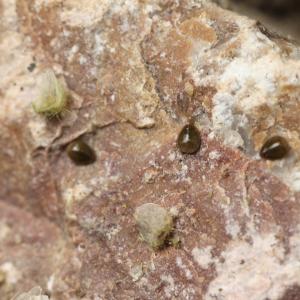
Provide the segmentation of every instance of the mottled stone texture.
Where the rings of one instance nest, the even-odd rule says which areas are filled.
[[[41,286],[51,300],[78,299],[113,299],[256,300],[299,299],[300,271],[300,103],[300,50],[289,41],[272,33],[256,22],[224,10],[206,1],[194,0],[0,0],[0,252],[0,300],[7,300],[18,293],[29,291],[35,286]],[[174,217],[174,233],[181,240],[180,247],[170,246],[155,252],[140,240],[134,217],[135,209],[146,203],[155,203],[167,209]],[[70,96],[68,111],[63,118],[49,120],[34,113],[31,103],[39,93],[41,74],[50,67],[68,85]],[[269,135],[283,135],[293,149],[287,158],[275,162],[262,161],[258,155],[261,145]],[[192,120],[201,133],[202,143],[200,151],[193,155],[181,155],[176,146],[177,136],[183,126]],[[77,166],[70,161],[65,151],[67,144],[79,137],[93,147],[98,160],[89,166]]]

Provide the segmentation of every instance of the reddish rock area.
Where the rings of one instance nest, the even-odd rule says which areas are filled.
[[[0,0],[0,278],[0,300],[8,300],[37,286],[52,300],[171,299],[194,300],[300,300],[300,137],[299,116],[300,76],[300,49],[284,38],[270,32],[257,22],[222,9],[208,1],[194,0]],[[155,203],[168,210],[174,217],[174,233],[180,242],[155,251],[141,240],[134,218],[135,209],[145,203]],[[59,118],[48,119],[34,112],[31,105],[41,90],[41,78],[46,69],[50,69],[68,86],[69,96],[67,111]],[[278,161],[265,161],[259,157],[259,151],[265,139],[276,134],[284,137],[292,148],[289,155]],[[201,148],[195,155],[181,155],[176,142],[179,131],[191,121],[201,132]],[[88,143],[96,153],[96,163],[80,167],[69,159],[66,150],[67,144],[79,138]]]

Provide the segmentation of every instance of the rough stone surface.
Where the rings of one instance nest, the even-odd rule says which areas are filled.
[[[300,36],[299,32],[300,26],[299,16],[300,10],[300,4],[298,0],[267,0],[269,1],[261,0],[214,0],[218,3],[225,8],[229,9],[248,16],[252,18],[257,19],[265,24],[273,30],[281,34],[289,37],[294,40],[300,41]]]
[[[51,300],[104,299],[265,300],[298,299],[300,282],[300,103],[300,49],[287,40],[270,32],[257,22],[224,10],[206,1],[194,0],[0,0],[0,271],[3,278],[0,283],[0,299],[8,300],[39,285]],[[176,214],[175,231],[181,242],[181,247],[168,247],[156,253],[140,240],[134,217],[135,209],[148,201],[160,205]],[[33,112],[31,104],[39,93],[41,73],[49,68],[66,81],[71,99],[67,114],[61,119],[49,120]],[[274,134],[285,136],[292,148],[290,155],[281,161],[267,162],[260,159],[258,153],[265,138]],[[189,156],[181,155],[176,146],[177,134],[192,119],[201,133],[202,145],[198,154]],[[79,136],[96,150],[97,163],[83,167],[74,166],[65,153],[65,147]]]
[[[16,300],[49,300],[49,297],[46,295],[42,295],[42,291],[41,287],[35,287],[28,292],[23,293],[19,295],[14,299]]]

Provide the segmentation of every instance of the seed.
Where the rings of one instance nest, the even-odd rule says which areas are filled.
[[[193,85],[189,82],[186,82],[184,86],[184,91],[191,97],[193,97],[194,93],[194,89]]]
[[[283,137],[277,136],[273,136],[265,142],[260,152],[260,156],[265,159],[270,160],[276,160],[284,158],[288,153],[290,151],[290,147],[288,143]]]
[[[152,203],[147,203],[138,207],[135,211],[134,215],[140,234],[142,238],[149,246],[155,250],[157,250],[165,245],[167,239],[173,229],[173,218],[169,212],[164,208],[156,204]]]
[[[70,158],[75,164],[80,165],[87,165],[92,163],[96,161],[96,156],[94,151],[89,145],[84,142],[80,140],[78,140],[69,144],[67,148],[67,153]]]
[[[180,150],[183,154],[192,154],[196,153],[199,149],[201,145],[201,139],[200,134],[198,130],[194,125],[190,124],[184,126],[180,133],[178,137],[177,143]]]
[[[33,108],[36,113],[42,114],[49,118],[51,118],[63,114],[66,110],[67,103],[68,99],[68,93],[65,86],[63,84],[56,76],[52,70],[47,70],[43,75],[41,84],[40,93],[39,97],[32,104]]]

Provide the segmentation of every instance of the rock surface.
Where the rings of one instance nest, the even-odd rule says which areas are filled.
[[[53,300],[76,299],[120,299],[287,300],[300,298],[300,103],[300,49],[287,40],[271,33],[257,22],[222,9],[206,1],[194,0],[0,0],[0,146],[0,298],[5,300],[38,286]],[[181,242],[181,248],[171,246],[156,252],[140,241],[134,218],[135,208],[150,202],[160,205],[176,215],[175,231]],[[39,93],[41,75],[49,68],[65,81],[70,91],[70,104],[65,118],[48,120],[34,113],[31,104]],[[292,149],[288,157],[280,161],[268,162],[261,160],[258,154],[264,139],[274,134],[286,137]],[[178,132],[192,119],[201,133],[202,145],[197,155],[181,155],[176,146]],[[78,167],[68,160],[65,147],[79,136],[96,150],[97,160],[93,165]]]
[[[299,0],[270,0],[266,1],[262,0],[215,0],[223,7],[258,20],[265,24],[274,31],[278,32],[282,35],[287,36],[294,40],[300,41],[300,36],[299,32],[300,26],[299,15],[300,9]]]

